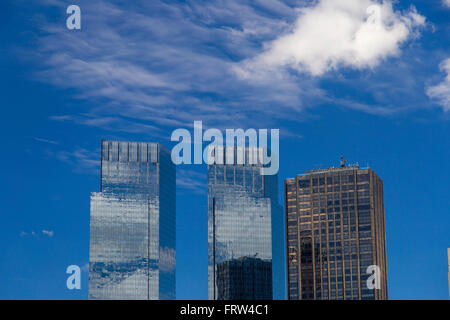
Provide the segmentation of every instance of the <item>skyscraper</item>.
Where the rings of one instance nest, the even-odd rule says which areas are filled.
[[[209,300],[232,300],[281,299],[285,297],[284,241],[283,218],[282,209],[278,202],[277,175],[269,176],[261,175],[262,164],[257,162],[253,164],[248,160],[261,149],[252,148],[245,148],[245,159],[244,164],[240,164],[236,161],[237,149],[226,149],[220,162],[216,156],[214,164],[208,165],[208,262]],[[226,164],[225,159],[231,156],[235,160]]]
[[[357,166],[346,166],[343,161],[340,168],[307,171],[306,173],[285,181],[285,191],[287,246],[288,300],[314,299],[388,299],[384,208],[383,181],[369,168],[361,169]]]
[[[100,192],[91,194],[90,238],[89,299],[175,299],[175,213],[176,207],[175,168],[171,160],[170,152],[158,143],[102,141],[101,150],[101,183]]]

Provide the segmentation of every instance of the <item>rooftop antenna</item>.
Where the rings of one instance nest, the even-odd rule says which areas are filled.
[[[345,160],[343,155],[341,155],[340,159],[341,159],[340,163],[340,167],[343,168],[346,166],[347,160]]]

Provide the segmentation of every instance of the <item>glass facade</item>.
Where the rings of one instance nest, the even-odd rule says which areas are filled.
[[[278,204],[277,181],[277,176],[267,176],[261,175],[262,164],[219,164],[226,160],[216,162],[208,166],[208,262],[209,300],[234,300],[281,299],[285,298],[284,237],[282,207]],[[244,151],[248,160],[249,148]],[[222,156],[227,157],[226,151]],[[235,154],[234,163],[237,163]]]
[[[233,259],[217,264],[216,271],[216,278],[218,291],[217,294],[217,300],[244,300],[249,299],[272,300],[272,265],[271,261],[255,258],[244,257],[239,259]]]
[[[176,207],[175,168],[171,160],[170,152],[158,143],[102,141],[101,160],[101,192],[91,194],[90,241],[89,299],[175,299],[175,263],[176,259],[175,240],[175,215]]]
[[[288,299],[294,300],[313,299],[388,299],[386,258],[383,182],[371,169],[361,169],[357,166],[344,167],[310,171],[303,175],[285,181],[285,191],[287,246]],[[378,288],[367,284],[373,275],[369,266],[377,266],[379,278]]]

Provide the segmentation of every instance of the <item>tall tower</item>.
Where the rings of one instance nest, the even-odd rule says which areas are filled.
[[[243,164],[237,164],[236,157],[236,149],[226,149],[220,162],[216,156],[214,163],[208,166],[208,266],[209,300],[238,300],[281,299],[285,297],[284,237],[282,208],[278,202],[277,175],[265,176],[261,174],[262,164],[249,161],[253,154],[260,151],[255,148],[246,148],[240,151],[245,152],[245,160]],[[231,158],[235,160],[226,163],[225,159]]]
[[[346,166],[345,161],[341,161],[341,167],[318,170],[312,170],[296,177],[285,181],[285,198],[287,245],[288,300],[321,299],[388,299],[383,182],[370,168],[361,169],[357,166]]]
[[[175,168],[171,160],[170,152],[158,143],[150,143],[102,141],[101,150],[101,190],[91,194],[89,279],[89,299],[175,299],[175,215],[176,207]]]

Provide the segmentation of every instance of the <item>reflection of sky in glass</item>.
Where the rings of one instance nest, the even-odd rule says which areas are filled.
[[[170,153],[160,145],[153,143],[114,142],[102,141],[101,193],[92,193],[91,198],[89,299],[175,299],[175,169],[170,159]]]
[[[283,297],[284,285],[283,224],[281,207],[277,204],[276,181],[277,177],[260,176],[260,165],[209,165],[208,170],[208,231],[209,259],[208,267],[209,299],[221,299],[223,292],[234,293],[234,299],[271,299],[273,290],[273,297],[279,298]],[[240,284],[234,281],[233,273],[240,273],[242,278],[251,277],[252,268],[259,268],[269,263],[269,273],[274,274],[267,277],[260,277],[255,280],[269,282],[255,285],[259,290],[248,290],[248,288],[235,288]],[[233,295],[224,295],[229,299],[233,299]],[[272,291],[272,280],[274,284]]]

